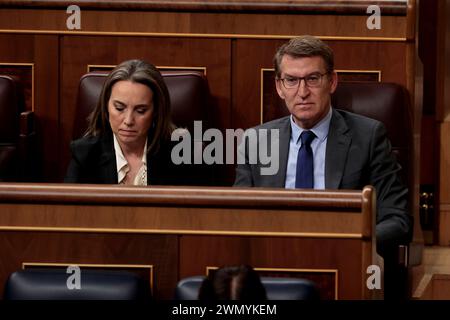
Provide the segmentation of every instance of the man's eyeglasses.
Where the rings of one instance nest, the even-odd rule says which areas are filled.
[[[330,72],[326,72],[322,74],[317,72],[318,73],[313,73],[304,77],[292,77],[288,76],[284,78],[279,78],[279,79],[283,84],[286,89],[297,89],[302,79],[303,80],[305,81],[306,86],[312,88],[321,86],[323,76],[327,75]]]

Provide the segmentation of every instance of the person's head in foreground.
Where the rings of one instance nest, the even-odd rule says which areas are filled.
[[[233,300],[258,301],[267,300],[266,292],[264,287],[257,272],[252,269],[252,267],[245,265],[233,266],[223,267],[212,273],[203,281],[199,293],[199,300],[207,301],[222,300]]]

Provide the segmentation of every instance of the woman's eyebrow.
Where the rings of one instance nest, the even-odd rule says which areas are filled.
[[[144,104],[138,104],[133,107],[138,108],[142,108],[140,107],[148,108],[151,106],[148,104],[142,103]]]
[[[118,104],[122,106],[126,106],[124,105],[126,104],[118,100],[113,100],[114,105],[115,104]]]

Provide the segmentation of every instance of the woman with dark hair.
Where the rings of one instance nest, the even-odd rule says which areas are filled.
[[[115,67],[106,79],[97,105],[88,118],[89,123],[87,131],[82,138],[71,143],[72,157],[64,182],[75,183],[123,184],[130,185],[169,184],[189,184],[182,179],[181,168],[173,164],[170,156],[172,147],[171,134],[175,128],[171,120],[170,111],[170,99],[168,90],[160,73],[153,65],[141,60],[128,60]]]
[[[212,273],[204,280],[199,291],[199,300],[207,301],[224,300],[262,301],[267,299],[266,292],[258,274],[253,268],[247,265],[242,265],[240,266],[233,266],[223,267]]]

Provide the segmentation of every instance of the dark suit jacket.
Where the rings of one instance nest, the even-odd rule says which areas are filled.
[[[391,153],[391,145],[387,139],[384,126],[381,122],[345,111],[333,109],[328,136],[325,161],[325,189],[361,189],[367,185],[373,185],[377,193],[377,222],[376,231],[377,243],[380,249],[388,245],[395,245],[409,242],[412,234],[412,218],[408,211],[408,190],[400,181],[398,173],[401,169]],[[235,186],[285,188],[285,182],[291,132],[290,119],[289,116],[254,127],[256,130],[265,129],[279,129],[279,171],[273,175],[261,175],[261,163],[249,164],[247,143],[242,143],[238,151],[242,154],[245,150],[245,164],[237,164]],[[270,130],[267,134],[270,138]]]
[[[70,146],[72,151],[72,159],[69,165],[64,182],[71,183],[115,184],[118,180],[115,153],[112,133],[102,137],[86,137],[73,141]],[[176,165],[171,162],[171,152],[174,142],[168,141],[161,144],[158,152],[154,154],[147,154],[147,179],[149,185],[196,185],[197,182],[192,170],[190,170],[184,165]]]

